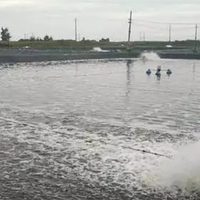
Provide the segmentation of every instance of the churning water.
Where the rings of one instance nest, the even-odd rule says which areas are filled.
[[[159,55],[154,52],[150,52],[152,51],[148,52],[145,52],[141,54],[140,58],[146,61],[149,60],[147,61],[153,60],[151,61],[159,60],[160,60],[160,59]]]
[[[199,120],[200,106],[200,62],[195,61],[175,60],[146,59],[129,61],[123,60],[85,61],[38,63],[0,66],[0,188],[0,199],[19,200],[27,199],[42,200],[89,199],[94,200],[101,199],[126,200],[145,199],[200,199],[200,139],[200,124]],[[162,76],[158,78],[153,74],[159,64],[162,68]],[[174,72],[171,76],[167,76],[165,70],[169,68]],[[150,68],[154,72],[148,77],[145,72]]]

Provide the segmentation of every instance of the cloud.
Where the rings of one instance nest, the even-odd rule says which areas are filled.
[[[6,9],[14,7],[20,7],[29,6],[34,4],[34,1],[28,0],[0,0],[0,9],[4,8],[3,9],[7,8]]]
[[[138,39],[141,32],[145,32],[148,39],[167,39],[167,25],[152,24],[147,22],[139,25],[139,21],[156,21],[168,23],[177,22],[181,22],[200,23],[200,5],[199,0],[118,0],[0,0],[0,22],[1,26],[5,26],[10,29],[14,39],[18,39],[24,37],[24,34],[34,35],[42,37],[46,34],[52,35],[55,38],[74,38],[74,17],[78,18],[78,27],[79,33],[82,37],[98,39],[102,37],[109,37],[113,40],[127,40],[127,34],[129,11],[133,9],[133,17],[134,21],[132,38],[135,40]],[[174,26],[174,39],[181,38],[191,38],[193,30],[189,31],[186,26],[186,31],[179,32]]]

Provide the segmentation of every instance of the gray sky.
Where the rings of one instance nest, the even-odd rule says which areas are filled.
[[[192,23],[190,24],[178,25],[172,24],[172,40],[177,39],[194,39],[194,29],[195,23],[199,23],[200,27],[200,0],[0,0],[0,26],[8,27],[14,39],[24,38],[26,33],[29,37],[32,35],[42,37],[46,34],[53,36],[56,39],[69,39],[74,38],[74,18],[77,17],[78,21],[78,33],[80,34],[80,38],[99,39],[103,37],[109,37],[112,41],[127,40],[128,23],[129,14],[130,10],[133,10],[133,16],[134,20],[132,30],[132,40],[140,40],[145,32],[145,40],[168,40],[169,27],[168,23]],[[151,23],[153,22],[161,22],[166,24]]]

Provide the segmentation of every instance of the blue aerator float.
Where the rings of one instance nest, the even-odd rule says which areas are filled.
[[[158,77],[162,76],[161,75],[161,66],[158,66],[156,70],[155,76],[156,75]],[[166,73],[169,77],[172,73],[173,72],[169,69],[163,71],[166,71]],[[146,72],[147,75],[150,75],[152,73],[151,70],[152,69],[148,69]]]
[[[161,76],[161,75],[160,71],[158,71],[154,74],[159,77]]]
[[[151,74],[151,70],[149,68],[146,72],[147,75],[150,75]]]
[[[166,73],[167,75],[171,75],[172,73],[172,72],[169,68]]]

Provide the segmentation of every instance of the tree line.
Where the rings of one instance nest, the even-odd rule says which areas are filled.
[[[133,46],[162,46],[167,44],[170,42],[160,41],[145,41],[143,42],[139,41],[135,41],[130,44]],[[32,36],[30,38],[24,39],[20,39],[19,42],[22,41],[32,42],[37,41],[54,41],[53,37],[48,35],[45,35],[43,38]],[[10,39],[12,38],[10,32],[8,28],[1,27],[1,38],[2,42],[9,43]],[[171,45],[178,46],[194,46],[195,42],[194,40],[176,40],[169,43],[173,44]],[[103,38],[98,41],[94,40],[85,39],[85,37],[83,37],[82,40],[78,41],[84,44],[91,43],[101,43],[105,44],[110,43],[110,39],[108,38]],[[57,41],[68,41],[75,42],[74,40],[54,40]],[[196,42],[196,45],[200,45],[200,41],[198,39]]]
[[[11,38],[11,35],[8,28],[3,28],[2,26],[1,31],[1,40],[4,42],[9,42]],[[54,39],[50,36],[46,35],[42,38],[31,36],[29,39],[21,39],[18,41],[51,41]]]
[[[32,36],[30,38],[26,39],[21,39],[18,41],[33,41],[31,42],[38,41],[53,41],[53,37],[51,36],[45,35],[43,38]]]
[[[40,37],[30,36],[29,38],[23,39],[18,40],[20,41],[28,41],[32,42],[37,41],[52,41],[54,40],[52,36],[46,35],[42,38]],[[11,36],[10,32],[8,28],[3,28],[2,26],[1,31],[1,40],[4,42],[9,42],[11,38]],[[104,43],[109,43],[110,41],[110,39],[108,38],[103,38],[98,41],[92,40],[86,40],[84,36],[83,39],[79,42],[90,42],[92,41]]]

